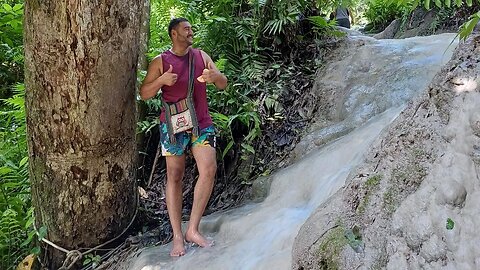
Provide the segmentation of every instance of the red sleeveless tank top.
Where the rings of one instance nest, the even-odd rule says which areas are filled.
[[[187,97],[188,93],[189,65],[188,54],[181,56],[174,55],[169,49],[162,54],[163,72],[167,71],[171,64],[173,68],[172,72],[178,75],[176,83],[171,86],[162,86],[162,95],[166,102],[176,102]],[[202,74],[205,67],[204,60],[201,54],[200,50],[191,48],[194,56],[195,65],[194,76],[194,86],[193,99],[198,122],[201,130],[209,126],[213,123],[208,110],[206,87],[206,83],[201,83],[196,79]],[[165,116],[165,112],[163,108],[160,117],[160,121],[164,123],[166,121]]]

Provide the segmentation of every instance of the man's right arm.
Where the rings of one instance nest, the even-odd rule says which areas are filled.
[[[154,59],[153,59],[148,68],[146,77],[144,79],[140,89],[140,95],[143,100],[149,99],[155,96],[161,88],[165,85],[162,74],[163,73],[162,58],[158,56]]]

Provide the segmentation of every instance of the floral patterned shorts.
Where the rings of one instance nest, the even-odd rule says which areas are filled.
[[[160,127],[160,139],[162,154],[164,156],[178,156],[183,155],[186,151],[192,147],[203,146],[216,147],[216,143],[215,130],[213,125],[200,130],[200,134],[198,137],[194,135],[189,131],[182,132],[175,134],[176,141],[174,143],[170,142],[166,124],[161,122]]]

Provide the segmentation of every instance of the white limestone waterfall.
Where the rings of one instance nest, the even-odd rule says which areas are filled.
[[[348,89],[347,97],[342,104],[344,114],[338,124],[347,127],[341,137],[297,159],[295,163],[274,173],[269,194],[262,203],[251,204],[232,210],[207,216],[202,220],[201,231],[215,240],[216,245],[211,248],[188,248],[185,256],[178,258],[171,258],[169,254],[171,246],[167,245],[145,249],[130,262],[129,269],[149,270],[162,269],[291,269],[291,253],[293,241],[300,227],[314,210],[345,184],[349,172],[362,161],[364,154],[371,144],[401,111],[407,102],[423,90],[443,64],[450,59],[452,51],[457,43],[449,46],[454,37],[453,33],[427,37],[418,37],[401,40],[378,40],[352,33],[349,39],[361,41],[361,45],[352,46],[340,61],[328,63],[326,70],[332,70],[330,75],[318,79],[325,80],[322,84],[335,84]],[[305,136],[303,144],[310,145],[323,131],[318,129],[317,136]]]

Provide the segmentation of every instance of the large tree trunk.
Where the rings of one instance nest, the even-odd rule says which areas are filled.
[[[95,246],[118,235],[125,228],[132,218],[136,205],[134,193],[135,169],[135,87],[142,0],[113,0],[99,1],[77,0],[62,1],[54,0],[26,0],[24,29],[26,98],[30,175],[37,225],[46,227],[48,231],[47,239],[67,249],[75,249]],[[47,246],[43,251],[49,269],[58,269],[66,255]]]

